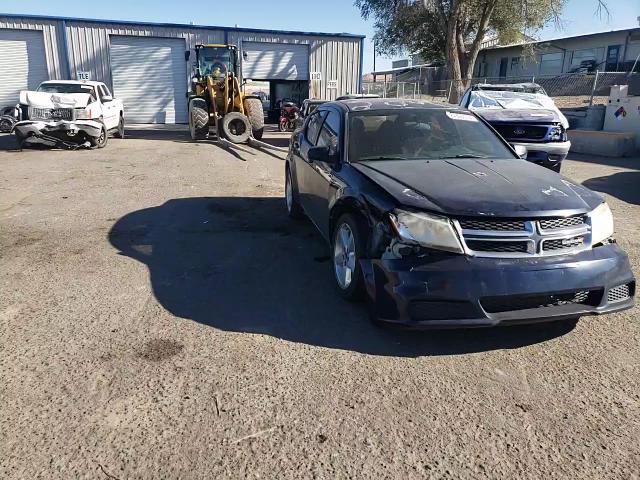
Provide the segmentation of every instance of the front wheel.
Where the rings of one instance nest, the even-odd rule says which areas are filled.
[[[364,234],[356,218],[350,214],[344,214],[339,218],[333,231],[332,248],[332,267],[336,286],[340,295],[347,300],[358,300],[364,291],[364,278],[360,262],[364,249]]]
[[[98,138],[92,138],[90,141],[91,147],[99,149],[103,148],[107,145],[108,139],[108,132],[105,125],[103,123],[102,127],[101,132]]]
[[[190,101],[189,116],[189,120],[190,134],[193,141],[208,139],[209,133],[209,115],[207,103],[203,98],[196,98]]]
[[[285,120],[281,120],[279,123],[279,131],[283,133],[287,131],[287,121]]]

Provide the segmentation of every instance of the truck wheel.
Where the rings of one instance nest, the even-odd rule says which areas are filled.
[[[190,132],[192,140],[203,140],[208,138],[209,134],[209,114],[207,104],[205,100],[197,97],[190,102],[189,115],[189,122]]]
[[[238,112],[231,112],[223,117],[221,123],[221,130],[225,137],[231,142],[237,144],[246,142],[249,138],[251,131],[251,125],[247,117]]]
[[[92,138],[88,141],[90,142],[92,148],[96,148],[99,149],[103,148],[107,145],[108,139],[108,132],[106,128],[107,127],[103,124],[100,136],[97,138]]]
[[[251,125],[253,137],[258,140],[262,140],[264,129],[264,113],[262,103],[258,98],[249,98],[245,100],[245,109]]]
[[[114,134],[115,137],[121,139],[125,138],[125,122],[124,117],[121,113],[119,120],[119,123],[116,131]]]

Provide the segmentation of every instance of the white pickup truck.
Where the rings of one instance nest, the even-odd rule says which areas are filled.
[[[90,81],[71,81],[57,80],[43,82],[36,91],[21,91],[20,96],[20,105],[21,120],[14,125],[13,130],[21,147],[26,142],[44,143],[71,149],[82,147],[93,148],[103,148],[107,143],[110,132],[119,138],[124,138],[125,128],[123,102],[114,98],[105,83]]]

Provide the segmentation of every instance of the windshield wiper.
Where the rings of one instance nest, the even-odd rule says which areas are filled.
[[[382,160],[408,160],[408,159],[404,157],[394,156],[379,156],[375,157],[368,157],[360,158],[359,161],[371,161]]]
[[[440,159],[467,159],[465,158],[474,159],[486,159],[490,157],[485,156],[470,154],[459,154],[457,155],[442,157],[437,157]]]

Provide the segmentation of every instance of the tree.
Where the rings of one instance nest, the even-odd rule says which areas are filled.
[[[446,62],[449,76],[453,81],[450,101],[456,103],[472,78],[476,60],[484,39],[489,34],[497,36],[501,43],[515,43],[524,39],[527,32],[535,32],[551,22],[562,25],[561,15],[567,0],[354,0],[365,20],[373,17],[376,32],[374,36],[377,51],[390,55],[407,51],[421,55],[425,59]],[[608,13],[605,0],[596,0],[597,14]]]

